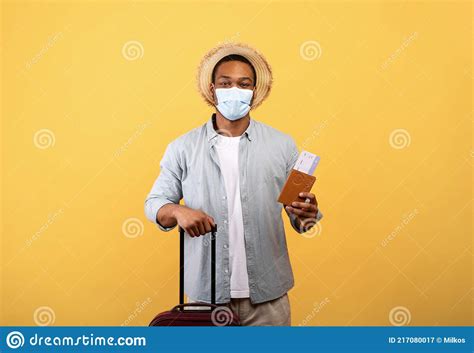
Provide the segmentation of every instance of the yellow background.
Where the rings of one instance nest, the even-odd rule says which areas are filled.
[[[170,309],[178,300],[178,238],[175,231],[163,233],[145,219],[143,208],[145,198],[159,172],[159,162],[169,141],[206,121],[213,110],[200,99],[195,87],[195,70],[202,56],[211,48],[224,41],[242,41],[258,48],[272,64],[275,80],[271,96],[251,116],[293,136],[299,147],[321,155],[314,189],[324,216],[317,234],[302,237],[293,231],[285,217],[290,254],[297,284],[290,294],[294,325],[397,325],[395,313],[401,309],[402,325],[467,325],[472,323],[472,78],[472,5],[468,2],[437,3],[315,2],[311,3],[269,2],[84,2],[4,2],[2,6],[2,192],[1,325],[146,325],[156,313]],[[122,50],[131,41],[139,42],[138,54]],[[316,41],[315,52],[304,48]]]

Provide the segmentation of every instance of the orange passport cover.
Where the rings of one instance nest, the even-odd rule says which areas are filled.
[[[313,185],[316,179],[316,177],[302,172],[295,169],[292,169],[286,182],[277,201],[285,205],[290,205],[292,202],[297,201],[301,202],[301,198],[299,196],[299,192],[310,192]]]

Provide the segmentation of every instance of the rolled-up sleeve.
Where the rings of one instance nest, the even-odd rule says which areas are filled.
[[[175,143],[170,143],[167,147],[163,156],[160,162],[160,173],[154,183],[150,192],[146,198],[144,208],[147,219],[156,224],[158,228],[164,231],[169,231],[175,228],[177,226],[169,227],[163,227],[157,220],[157,215],[160,208],[167,204],[173,203],[178,204],[182,197],[182,187],[181,183],[182,169],[180,165]]]
[[[299,151],[294,140],[290,137],[288,149],[287,154],[288,152],[286,171],[288,177],[291,171],[295,165],[299,155]],[[285,209],[285,211],[290,219],[290,223],[295,231],[301,234],[305,232],[310,229],[304,229],[304,227],[297,227],[297,216],[290,213]],[[319,209],[316,215],[316,220],[311,224],[316,224],[319,220],[323,218],[323,215]]]

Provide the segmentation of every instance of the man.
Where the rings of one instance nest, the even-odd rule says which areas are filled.
[[[283,206],[276,200],[299,154],[293,138],[267,125],[250,118],[250,110],[258,106],[269,94],[272,81],[271,68],[261,54],[246,45],[228,43],[214,48],[203,58],[198,71],[198,88],[206,102],[215,107],[215,112],[205,124],[177,138],[169,144],[160,163],[161,171],[145,202],[145,215],[162,230],[170,231],[177,225],[181,226],[189,236],[185,237],[185,291],[191,301],[210,302],[210,250],[205,235],[217,224],[216,245],[217,249],[216,300],[217,304],[227,304],[240,318],[242,325],[291,325],[290,305],[287,292],[295,285],[288,253],[281,211]],[[301,201],[285,207],[292,226],[299,233],[305,232],[322,218],[315,195],[311,193],[301,193]],[[185,205],[178,204],[182,198]]]

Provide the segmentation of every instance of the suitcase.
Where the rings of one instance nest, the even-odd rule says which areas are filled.
[[[170,310],[156,315],[148,326],[240,326],[240,321],[238,317],[230,308],[225,305],[216,305],[216,239],[217,225],[212,231],[210,236],[211,254],[211,304],[202,302],[184,303],[184,238],[185,234],[184,230],[179,225],[180,241],[180,272],[179,295],[179,304]]]

